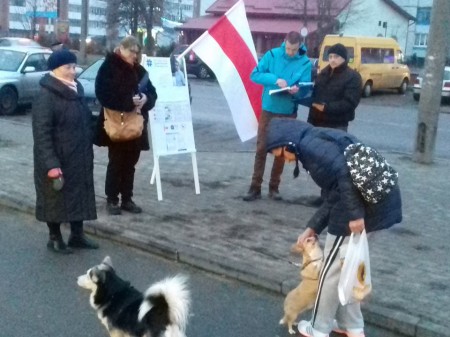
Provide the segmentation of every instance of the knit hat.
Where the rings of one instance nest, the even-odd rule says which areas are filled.
[[[328,52],[328,56],[330,54],[336,54],[347,60],[347,51],[344,45],[337,43],[329,48]]]
[[[72,63],[77,63],[77,60],[76,55],[67,49],[62,49],[56,51],[51,54],[47,62],[49,70],[53,70],[61,66]]]

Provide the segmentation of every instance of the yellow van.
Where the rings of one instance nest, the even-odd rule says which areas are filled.
[[[410,81],[410,71],[408,67],[404,62],[404,56],[397,42],[393,38],[376,37],[354,36],[326,35],[322,43],[320,51],[318,72],[323,69],[328,65],[328,50],[333,44],[340,43],[346,47],[348,56],[348,65],[352,68],[359,72],[362,78],[362,93],[363,97],[367,97],[371,95],[372,91],[383,89],[397,89],[400,94],[404,94]]]

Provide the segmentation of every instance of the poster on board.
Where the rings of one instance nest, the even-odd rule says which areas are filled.
[[[157,156],[161,156],[185,153],[191,153],[196,151],[194,137],[189,92],[183,58],[181,64],[174,60],[172,66],[170,58],[158,57],[147,57],[144,64],[149,74],[151,80],[157,91],[158,97],[155,107],[149,112],[149,120],[153,146],[153,150]]]
[[[159,157],[186,153],[191,153],[195,190],[196,194],[200,194],[200,190],[194,137],[191,112],[189,88],[185,66],[184,59],[178,61],[174,59],[158,57],[148,57],[143,54],[142,64],[147,70],[151,80],[157,91],[158,97],[154,108],[149,113],[149,117],[154,163],[150,184],[156,183],[158,200],[162,200],[162,193]]]

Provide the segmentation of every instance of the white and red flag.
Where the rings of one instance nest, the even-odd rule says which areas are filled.
[[[241,141],[246,141],[256,136],[259,116],[262,108],[261,104],[262,86],[250,81],[250,74],[257,64],[256,52],[247,19],[243,0],[240,0],[232,7],[210,28],[195,41],[179,56],[180,58],[192,49],[213,71],[220,85],[232,114],[234,123]]]

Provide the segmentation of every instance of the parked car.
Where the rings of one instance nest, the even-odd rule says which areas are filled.
[[[185,55],[185,59],[186,67],[187,74],[192,74],[199,78],[204,79],[208,77],[215,77],[213,72],[195,53],[191,50]],[[187,49],[188,45],[183,44],[176,46],[172,54],[175,58]]]
[[[449,99],[450,99],[450,66],[446,66],[444,70],[444,76],[443,80],[441,96],[442,100]],[[421,100],[420,99],[421,90],[423,81],[422,77],[417,77],[413,85],[413,98],[417,101]]]
[[[77,80],[81,83],[84,89],[85,98],[87,103],[89,107],[94,113],[94,114],[98,114],[100,110],[100,104],[97,99],[95,93],[95,81],[98,71],[100,67],[104,62],[104,58],[101,58],[93,63],[84,70],[77,76]]]
[[[26,38],[12,37],[3,37],[1,38],[0,39],[0,47],[28,47],[45,48],[35,41],[31,39]]]
[[[0,114],[6,115],[10,115],[14,114],[19,104],[31,103],[35,99],[39,92],[39,82],[43,75],[48,72],[47,62],[52,50],[41,48],[17,47],[0,47]]]

